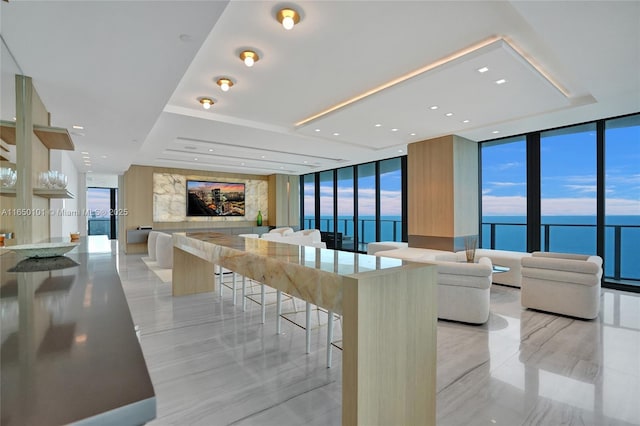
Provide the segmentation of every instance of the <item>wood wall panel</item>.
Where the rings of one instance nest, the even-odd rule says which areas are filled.
[[[452,136],[447,136],[408,145],[408,235],[415,235],[446,237],[452,237],[454,228],[454,185],[452,167],[453,169],[453,151]]]
[[[124,200],[125,204],[120,208],[126,208],[128,215],[121,217],[125,223],[124,229],[133,229],[141,225],[152,225],[153,219],[153,174],[154,168],[146,166],[131,166],[124,176],[124,188],[119,189],[124,192]],[[126,244],[126,231],[124,237]],[[131,251],[126,250],[128,254]]]

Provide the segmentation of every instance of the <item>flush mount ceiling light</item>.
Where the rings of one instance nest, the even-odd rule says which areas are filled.
[[[291,30],[300,20],[300,16],[296,10],[289,8],[284,8],[277,12],[276,19],[281,23],[285,30]]]
[[[234,83],[233,83],[231,79],[224,77],[217,79],[217,85],[220,86],[221,90],[225,92],[229,90],[229,88],[233,86]]]
[[[257,53],[253,51],[249,50],[246,50],[241,52],[239,56],[241,60],[245,63],[246,66],[251,67],[259,60],[259,57]]]
[[[208,110],[214,103],[214,101],[213,100],[209,98],[203,97],[204,98],[200,98],[199,101],[202,105],[203,108]]]

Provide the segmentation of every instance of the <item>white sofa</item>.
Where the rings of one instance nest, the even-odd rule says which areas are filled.
[[[524,307],[581,318],[586,319],[592,319],[598,316],[599,311],[602,269],[602,259],[598,256],[594,256],[558,253],[534,252],[531,257],[522,257],[522,265],[521,302]]]
[[[262,234],[261,238],[265,240],[274,241],[303,246],[310,246],[320,248],[326,248],[326,244],[322,243],[320,231],[316,229],[306,230],[294,232],[293,231],[285,233],[273,233],[273,232]]]
[[[531,257],[531,253],[502,250],[484,249],[477,249],[475,254],[476,258],[487,257],[491,259],[493,265],[505,266],[509,268],[509,271],[494,274],[493,279],[493,283],[516,287],[521,287],[521,262],[524,257]],[[463,251],[458,253],[465,253]]]
[[[375,256],[397,258],[410,261],[437,264],[438,303],[438,318],[475,324],[483,324],[489,319],[490,289],[492,278],[492,264],[490,259],[485,257],[478,258],[478,263],[467,263],[464,254],[431,249],[411,248],[399,249],[375,252]]]
[[[380,251],[395,250],[393,249],[407,248],[409,244],[405,242],[385,241],[381,242],[372,242],[367,244],[367,254],[372,255]]]

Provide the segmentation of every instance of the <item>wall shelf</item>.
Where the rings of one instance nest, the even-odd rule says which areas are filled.
[[[42,197],[52,199],[71,199],[76,197],[66,189],[59,189],[37,188],[33,188],[33,194]]]
[[[75,148],[73,142],[67,129],[47,126],[33,125],[33,131],[40,140],[48,149],[67,150],[74,150]],[[16,145],[16,133],[15,122],[5,121],[0,121],[0,139],[11,145]]]
[[[11,197],[15,197],[16,195],[16,189],[14,188],[0,188],[0,195],[5,196]]]

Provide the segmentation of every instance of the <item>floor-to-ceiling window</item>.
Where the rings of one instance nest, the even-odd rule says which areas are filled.
[[[358,210],[358,247],[360,251],[366,250],[367,243],[376,241],[376,194],[377,190],[376,183],[376,167],[375,163],[365,163],[357,166],[358,184],[357,202]]]
[[[335,219],[334,214],[334,185],[333,170],[330,171],[325,171],[320,173],[320,191],[319,195],[320,203],[320,212],[319,227],[320,231],[329,232],[334,232],[334,223]]]
[[[365,252],[369,242],[385,240],[406,241],[406,156],[310,174],[302,176],[301,210],[303,227],[320,229],[328,245],[344,250]]]
[[[640,262],[636,261],[640,249],[640,113],[623,117],[602,120],[505,139],[481,143],[482,247],[523,251],[524,240],[529,251],[537,250],[591,254],[603,256],[605,285],[628,285],[627,289],[640,289]],[[521,217],[527,233],[526,237],[505,230],[502,236],[500,228],[517,230],[505,224],[505,218],[512,212],[525,212]],[[515,174],[513,164],[526,164]],[[527,189],[518,193],[517,186]],[[515,238],[519,243],[515,245],[511,244]]]
[[[91,187],[87,189],[87,207],[89,212],[88,225],[88,235],[106,235],[111,239],[117,239],[117,226],[118,222],[117,207],[117,188]]]
[[[481,187],[482,211],[481,248],[497,248],[505,250],[526,251],[527,196],[526,139],[522,136],[489,143],[483,146],[481,154],[482,164],[482,180]]]
[[[352,251],[355,247],[354,233],[355,229],[354,202],[354,168],[352,166],[343,168],[337,170],[337,225],[337,231],[342,237],[342,249]]]
[[[380,188],[380,240],[385,241],[402,241],[403,222],[402,219],[402,200],[403,196],[402,185],[402,179],[401,158],[394,158],[379,162]]]
[[[541,133],[540,139],[541,199],[541,247],[543,251],[589,254],[596,254],[596,216],[597,212],[596,187],[596,123],[590,123]]]
[[[306,229],[312,229],[316,228],[316,223],[315,219],[316,215],[315,208],[316,197],[315,190],[315,174],[309,174],[302,176],[302,192],[301,196],[302,204],[302,226]]]
[[[616,280],[640,280],[640,141],[640,114],[632,116],[609,120],[605,121],[605,253],[606,259],[614,259],[605,263],[605,276],[612,277]]]

